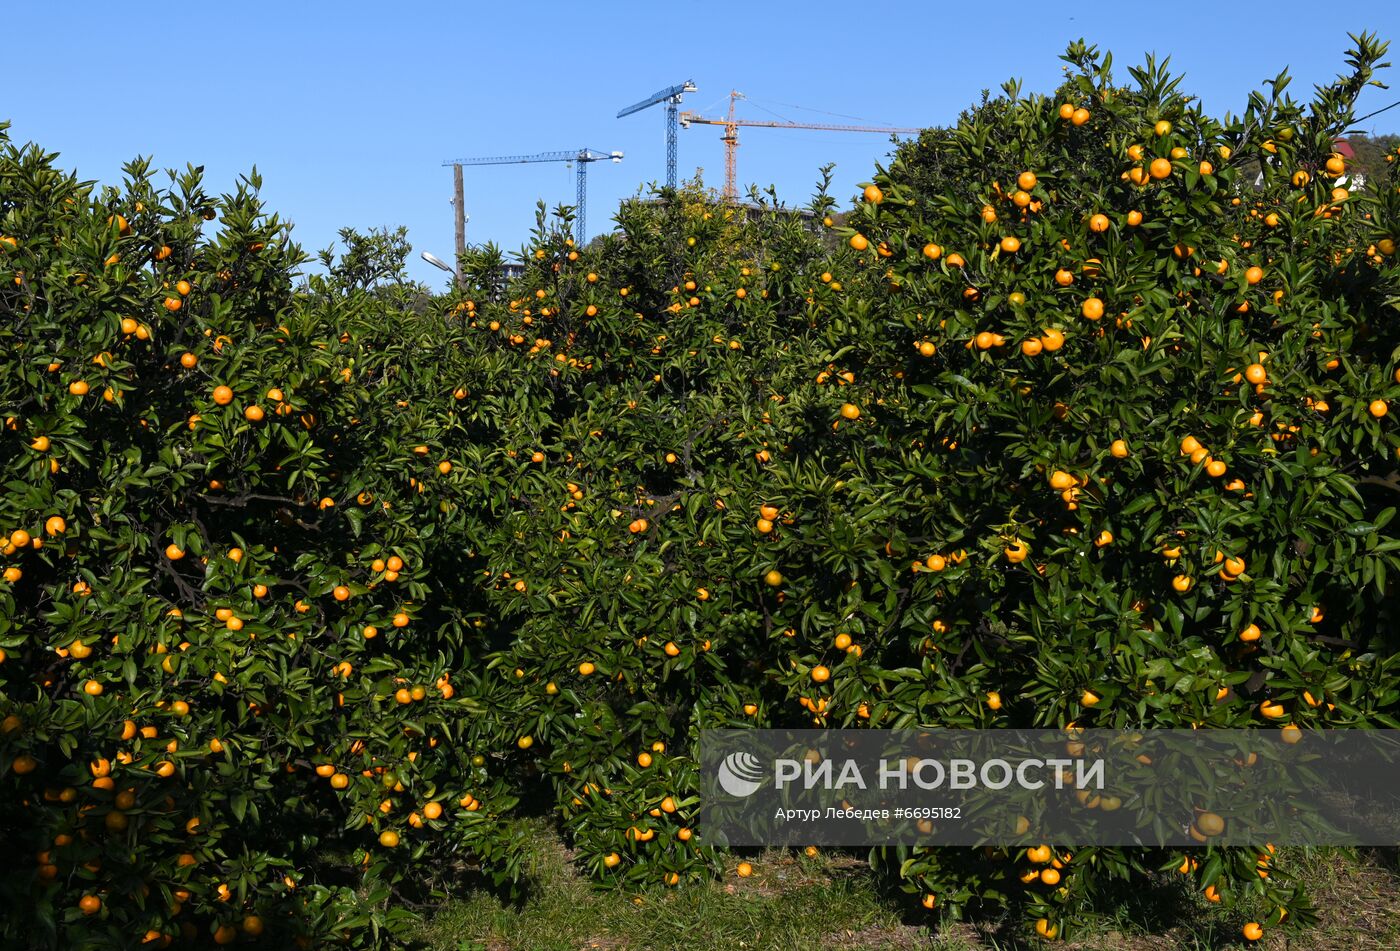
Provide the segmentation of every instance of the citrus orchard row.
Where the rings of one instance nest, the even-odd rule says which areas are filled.
[[[1121,87],[1093,48],[1071,47],[1072,76],[1053,98],[1006,93],[899,150],[842,223],[824,186],[807,213],[716,204],[697,186],[621,206],[616,233],[579,249],[568,236],[569,212],[540,216],[520,279],[503,288],[494,247],[467,253],[464,285],[422,311],[332,274],[292,285],[303,255],[257,198],[256,177],[215,198],[191,171],[158,190],[145,163],[131,163],[123,187],[97,190],[56,169],[52,155],[8,145],[0,161],[0,447],[4,582],[0,584],[0,829],[35,859],[0,872],[0,897],[33,913],[0,926],[12,944],[73,947],[240,943],[373,946],[411,921],[404,904],[475,882],[506,888],[522,876],[523,815],[555,813],[588,869],[614,886],[675,888],[733,867],[705,838],[692,745],[699,730],[719,726],[1394,728],[1400,678],[1393,641],[1400,342],[1395,246],[1400,210],[1396,173],[1356,191],[1333,147],[1385,47],[1358,36],[1350,70],[1304,110],[1275,87],[1236,117],[1211,119],[1151,60]],[[1200,789],[1199,851],[1077,848],[877,850],[872,856],[932,917],[1009,909],[1041,938],[1065,937],[1112,880],[1183,873],[1208,901],[1276,909],[1257,929],[1311,918],[1306,892],[1268,848],[1218,849],[1210,789]],[[1080,800],[1085,809],[1122,806],[1117,790]]]

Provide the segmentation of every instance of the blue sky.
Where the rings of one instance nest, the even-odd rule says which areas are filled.
[[[658,107],[618,121],[616,112],[659,88],[691,78],[700,86],[683,107],[719,115],[731,87],[793,120],[918,126],[947,123],[986,89],[1018,76],[1028,91],[1048,91],[1060,78],[1059,52],[1079,36],[1113,52],[1120,71],[1150,51],[1169,55],[1191,91],[1213,111],[1240,110],[1248,91],[1288,66],[1297,99],[1342,70],[1348,31],[1374,30],[1395,44],[1390,58],[1400,64],[1400,4],[1381,2],[1330,9],[1297,1],[1163,9],[1128,3],[979,4],[784,2],[582,2],[474,3],[263,2],[132,5],[78,1],[9,3],[0,117],[12,120],[11,138],[39,143],[88,180],[117,181],[124,160],[151,154],[160,168],[202,164],[216,193],[257,164],[269,206],[296,223],[295,236],[310,252],[330,244],[341,226],[408,225],[415,250],[410,273],[437,285],[445,276],[416,258],[421,250],[452,255],[451,173],[443,159],[592,147],[626,152],[624,163],[592,165],[589,177],[590,232],[605,228],[619,200],[664,174],[663,115]],[[742,129],[738,163],[740,183],[773,184],[788,203],[806,202],[823,162],[837,162],[837,197],[844,200],[889,150],[884,135]],[[519,248],[532,225],[534,202],[573,203],[574,175],[564,164],[467,168],[468,239]],[[707,183],[721,186],[724,164],[719,128],[696,126],[679,134],[682,177],[703,166]],[[1362,113],[1400,99],[1400,69],[1386,71],[1394,89],[1366,91]],[[1400,108],[1373,119],[1374,132],[1400,132]],[[741,116],[768,118],[758,107],[741,105]]]

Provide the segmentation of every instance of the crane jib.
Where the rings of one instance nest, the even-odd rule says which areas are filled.
[[[576,240],[580,245],[586,242],[586,166],[593,162],[608,160],[617,163],[622,161],[624,153],[620,151],[608,151],[583,148],[576,150],[545,152],[534,154],[467,158],[443,161],[443,166],[470,166],[557,162],[577,163],[576,220]]]
[[[683,93],[698,91],[693,81],[687,80],[686,82],[668,87],[657,92],[651,96],[622,110],[617,114],[617,118],[621,118],[646,108],[652,105],[671,99],[678,99]]]

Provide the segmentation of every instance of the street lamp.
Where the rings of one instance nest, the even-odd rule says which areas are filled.
[[[444,261],[429,252],[425,251],[421,253],[421,258],[428,263],[447,272],[455,274],[454,269]]]

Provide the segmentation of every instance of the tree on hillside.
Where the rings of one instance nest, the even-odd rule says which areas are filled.
[[[337,258],[333,245],[319,252],[319,259],[333,281],[347,290],[369,290],[389,285],[403,284],[406,280],[405,261],[412,250],[406,226],[400,226],[392,230],[387,227],[372,228],[365,234],[351,227],[340,228],[339,235],[345,249]]]
[[[338,233],[345,250],[337,256],[335,246],[331,245],[318,253],[317,259],[326,271],[330,287],[342,293],[366,292],[375,298],[419,314],[425,313],[431,308],[434,295],[431,288],[421,282],[411,281],[407,276],[406,261],[412,250],[406,225],[394,228],[374,227],[364,234],[353,227],[342,228]]]
[[[1364,176],[1368,180],[1384,173],[1387,155],[1394,156],[1400,145],[1400,134],[1393,133],[1377,135],[1361,134],[1348,135],[1345,140],[1351,147],[1355,154],[1351,162],[1355,174]]]

